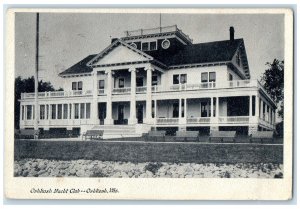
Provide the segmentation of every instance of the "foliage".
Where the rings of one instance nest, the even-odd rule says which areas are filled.
[[[147,170],[153,173],[153,175],[156,174],[159,169],[160,168],[164,165],[163,164],[159,162],[151,162],[147,164],[144,169],[145,169],[145,171]]]
[[[29,77],[25,79],[22,79],[20,76],[15,79],[15,128],[18,129],[19,129],[20,109],[20,104],[19,100],[21,97],[21,93],[25,93],[34,92],[35,89],[34,84],[34,77]],[[38,84],[38,91],[40,92],[51,91],[55,91],[54,87],[53,86],[50,82],[45,82],[41,80]]]
[[[269,93],[271,97],[280,107],[278,111],[278,115],[283,119],[283,111],[284,91],[284,61],[280,61],[276,59],[274,59],[272,63],[268,62],[266,64],[269,68],[265,71],[261,80],[265,89]]]

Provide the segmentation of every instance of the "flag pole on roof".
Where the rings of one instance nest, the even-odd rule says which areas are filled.
[[[38,98],[38,70],[39,64],[38,60],[39,52],[39,13],[37,13],[36,16],[36,49],[35,66],[35,74],[34,78],[35,82],[35,106],[34,111],[35,115],[34,126],[34,130],[38,130],[38,121],[39,117]]]

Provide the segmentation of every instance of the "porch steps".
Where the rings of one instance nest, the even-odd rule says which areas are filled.
[[[135,137],[141,137],[141,134],[137,134],[134,125],[97,125],[99,126],[95,126],[91,129],[96,130],[102,130],[104,131],[103,136],[104,139],[122,138]]]

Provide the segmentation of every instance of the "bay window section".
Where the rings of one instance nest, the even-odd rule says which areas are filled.
[[[51,113],[51,119],[56,119],[56,106],[57,105],[53,104],[51,106],[51,111],[52,115]]]
[[[45,105],[40,105],[40,119],[43,120],[45,119]]]
[[[27,118],[25,119],[30,120],[32,119],[32,105],[26,105],[26,112]]]
[[[85,118],[85,113],[84,115],[85,109],[85,103],[81,103],[80,106],[80,118],[83,119]]]
[[[77,103],[75,103],[75,107],[74,116],[75,119],[79,119],[79,104]]]
[[[63,119],[67,119],[68,115],[68,104],[64,104],[63,107]]]
[[[58,119],[62,119],[62,104],[58,104],[57,111],[58,111],[57,118]]]
[[[91,104],[90,103],[86,103],[86,119],[90,119],[90,114]]]

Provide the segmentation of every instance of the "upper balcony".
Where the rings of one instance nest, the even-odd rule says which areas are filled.
[[[220,82],[209,82],[193,84],[187,83],[183,84],[169,85],[160,85],[152,86],[152,93],[174,92],[191,91],[198,91],[210,89],[235,89],[251,87],[255,87],[260,89],[266,94],[267,94],[262,85],[258,80],[232,80],[234,81]],[[42,92],[38,93],[39,98],[45,98],[72,97],[93,96],[93,90],[81,91],[83,90],[77,90],[75,91],[64,91]],[[126,87],[122,88],[112,88],[112,95],[122,95],[131,93],[131,87]],[[34,99],[35,93],[21,93],[21,99]],[[145,94],[147,90],[147,86],[143,86],[139,87],[136,87],[136,94]],[[103,96],[107,94],[107,89],[98,89],[98,96]]]

